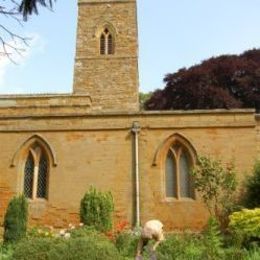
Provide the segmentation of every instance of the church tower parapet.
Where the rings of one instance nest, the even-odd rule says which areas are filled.
[[[108,111],[128,111],[133,112],[139,110],[138,93],[138,36],[137,27],[136,0],[78,0],[78,22],[75,65],[74,72],[74,83],[73,90],[74,94],[90,94],[92,101],[92,105],[95,110]]]

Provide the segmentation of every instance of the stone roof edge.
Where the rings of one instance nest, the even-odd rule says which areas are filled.
[[[0,96],[0,100],[3,99],[24,99],[26,98],[31,99],[36,98],[34,99],[40,98],[44,98],[61,97],[90,97],[90,95],[88,94],[81,94],[63,93],[35,93],[31,94],[1,94]]]
[[[103,116],[101,115],[108,116],[113,116],[142,115],[152,115],[154,116],[159,115],[157,116],[164,115],[179,115],[204,114],[256,114],[255,109],[205,109],[201,110],[197,109],[195,110],[163,110],[159,111],[155,110],[153,111],[133,111],[135,112],[121,111],[116,112],[114,111],[106,111],[108,112],[97,111],[89,112],[88,115],[99,116],[97,115]]]
[[[78,0],[78,4],[101,4],[108,3],[106,4],[113,3],[133,3],[131,2],[135,3],[137,1],[135,0]]]

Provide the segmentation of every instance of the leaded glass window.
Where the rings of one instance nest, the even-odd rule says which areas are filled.
[[[36,143],[34,143],[31,147],[28,152],[28,155],[25,163],[24,174],[24,193],[27,198],[35,199],[38,198],[47,198],[47,186],[49,166],[48,159],[47,155],[42,147]]]
[[[103,55],[104,55],[106,51],[105,48],[106,50],[105,45],[106,39],[105,41],[105,36],[102,32],[102,34],[100,38],[100,54]]]
[[[194,198],[194,194],[192,182],[192,178],[190,174],[191,162],[191,158],[187,150],[182,145],[178,143],[174,143],[169,150],[166,158],[165,167],[165,189],[166,197],[179,199],[182,198]]]
[[[176,175],[176,163],[174,154],[171,149],[168,153],[166,160],[166,196],[169,197],[177,197],[176,182],[177,184]]]
[[[25,164],[24,177],[24,195],[28,198],[32,198],[33,189],[33,185],[34,169],[34,162],[33,157],[31,153],[30,151]]]
[[[103,55],[109,55],[114,54],[114,47],[115,43],[114,42],[114,38],[112,34],[109,30],[108,28],[105,28],[101,34],[100,37],[100,54]]]
[[[46,157],[45,153],[42,153],[40,159],[39,164],[38,179],[37,196],[39,198],[46,198],[47,185],[47,181],[48,165],[47,157]]]

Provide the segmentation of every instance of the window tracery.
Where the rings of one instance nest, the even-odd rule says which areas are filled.
[[[36,142],[29,148],[26,159],[24,169],[24,179],[23,190],[24,194],[27,198],[34,199],[40,198],[45,199],[47,198],[47,186],[49,166],[48,158],[46,153],[42,147]]]
[[[110,55],[114,54],[115,44],[113,35],[111,31],[106,27],[102,32],[100,36],[100,54],[103,55]]]
[[[192,165],[192,159],[187,148],[180,143],[176,141],[170,147],[167,154],[165,162],[165,193],[167,198],[173,198],[177,199],[186,198],[194,198],[194,191],[192,177],[190,174],[190,172]]]

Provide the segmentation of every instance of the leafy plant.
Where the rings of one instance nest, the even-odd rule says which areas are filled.
[[[255,164],[252,176],[248,177],[245,187],[246,189],[243,203],[246,208],[251,208],[260,207],[260,161],[257,161]]]
[[[85,195],[81,201],[80,210],[80,218],[83,223],[88,226],[92,226],[96,228],[98,230],[104,232],[104,231],[108,231],[112,229],[112,214],[114,210],[114,206],[112,194],[109,192],[101,192],[96,190],[95,188],[91,187],[90,189]]]
[[[220,161],[213,160],[208,157],[199,157],[197,164],[192,171],[192,175],[194,180],[194,185],[195,189],[199,192],[211,216],[214,216],[224,227],[228,219],[228,215],[232,212],[234,205],[234,195],[237,185],[236,176],[233,164],[228,165],[226,168],[223,168]]]
[[[253,209],[255,210],[244,209],[238,212],[234,212],[231,216],[230,214],[230,220],[229,227],[236,237],[241,237],[244,242],[252,242],[254,241],[260,243],[260,208]]]
[[[14,246],[10,244],[6,245],[6,244],[4,245],[0,243],[0,259],[3,260],[8,260],[12,259],[13,251],[14,251],[13,247]]]
[[[210,216],[207,227],[204,232],[203,240],[205,247],[205,249],[203,253],[205,259],[217,259],[222,256],[223,252],[222,245],[223,247],[223,242],[222,238],[218,221],[215,218],[211,217]]]
[[[16,242],[20,240],[26,236],[27,225],[28,215],[28,204],[26,199],[23,194],[22,196],[15,197],[10,201],[5,215],[4,222],[4,236],[3,234],[4,243]]]
[[[157,253],[158,259],[163,260],[178,260],[187,259],[198,260],[202,259],[203,245],[202,241],[199,236],[194,234],[189,233],[185,233],[183,234],[172,234],[167,236],[165,241],[162,242],[159,246],[157,250]]]

